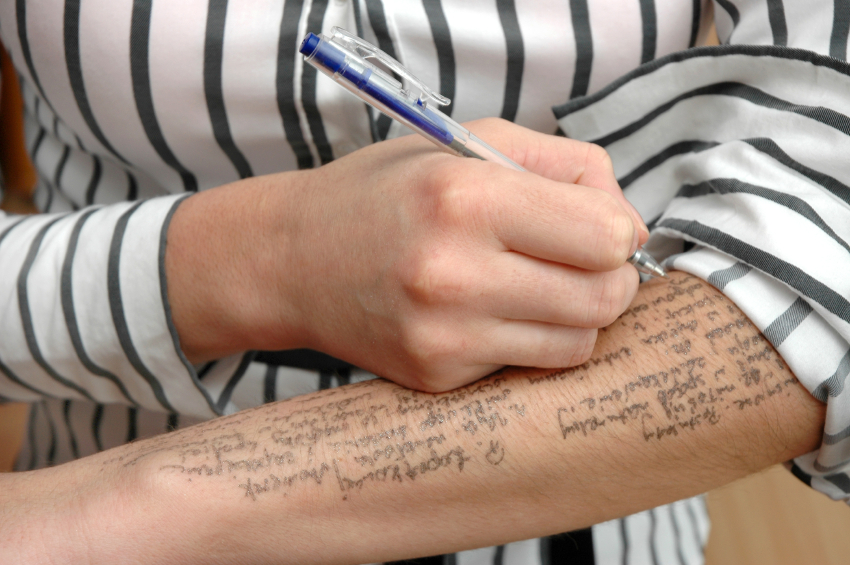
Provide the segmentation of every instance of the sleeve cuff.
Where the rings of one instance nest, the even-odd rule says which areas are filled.
[[[203,384],[180,350],[177,335],[170,318],[164,267],[166,237],[169,221],[185,194],[95,208],[64,215],[41,215],[17,219],[5,218],[0,226],[0,258],[4,272],[14,274],[0,278],[0,305],[4,310],[0,351],[0,395],[28,401],[34,397],[83,398],[102,403],[121,402],[149,409],[207,418],[226,411],[226,403],[216,402],[227,383]]]

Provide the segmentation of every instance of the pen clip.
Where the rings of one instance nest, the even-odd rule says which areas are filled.
[[[451,103],[450,99],[438,93],[434,92],[398,61],[377,47],[366,41],[335,25],[331,30],[332,36],[331,40],[356,53],[365,60],[376,59],[384,66],[403,78],[407,86],[399,84],[400,91],[412,101],[425,109],[430,101],[437,106],[445,106]],[[376,67],[377,71],[393,82],[398,83],[396,79]],[[413,90],[418,90],[418,95],[413,95]]]

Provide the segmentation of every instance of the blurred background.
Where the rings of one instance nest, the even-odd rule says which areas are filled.
[[[850,508],[844,502],[835,502],[809,488],[780,466],[772,468],[709,493],[707,502],[713,525],[706,550],[706,565],[845,565],[850,562]],[[22,106],[15,71],[6,53],[0,47],[0,69],[2,73],[2,94],[0,98],[0,162],[5,190],[0,209],[17,214],[32,213],[35,209],[31,202],[31,192],[36,182],[36,175],[28,159],[23,141]],[[27,404],[0,404],[0,472],[11,471],[20,444],[28,413]]]

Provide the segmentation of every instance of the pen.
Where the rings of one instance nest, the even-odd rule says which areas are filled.
[[[477,158],[520,171],[526,170],[435,108],[451,103],[449,99],[434,92],[397,61],[373,45],[339,27],[333,27],[331,37],[307,33],[299,49],[307,62],[367,103],[425,137],[442,149],[458,156]],[[648,275],[666,277],[666,271],[647,253],[639,248],[627,259],[639,271]],[[393,73],[407,80],[407,88],[398,80],[389,73]]]

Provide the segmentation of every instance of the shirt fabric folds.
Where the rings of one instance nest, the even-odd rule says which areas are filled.
[[[0,216],[0,400],[31,401],[30,423],[18,469],[39,468],[265,402],[373,377],[357,369],[283,366],[249,352],[193,368],[183,356],[170,317],[163,266],[169,219],[187,194],[250,176],[319,166],[370,143],[406,134],[402,126],[376,113],[304,64],[296,48],[307,31],[326,33],[337,24],[373,42],[454,101],[446,110],[457,121],[496,115],[533,129],[597,142],[610,152],[621,187],[654,229],[648,250],[719,288],[740,306],[784,357],[802,383],[828,406],[823,447],[788,464],[797,476],[831,497],[850,499],[850,406],[844,383],[850,368],[849,248],[850,172],[840,159],[848,150],[850,72],[846,61],[850,6],[846,0],[733,0],[665,2],[650,0],[418,0],[189,0],[183,3],[142,0],[1,0],[0,35],[22,79],[28,149],[40,175],[35,200],[44,214],[32,217]],[[557,536],[439,557],[441,563],[553,563],[581,536],[593,541],[586,563],[700,563],[709,525],[702,497],[602,524],[566,542]],[[723,46],[701,48],[713,17]]]

